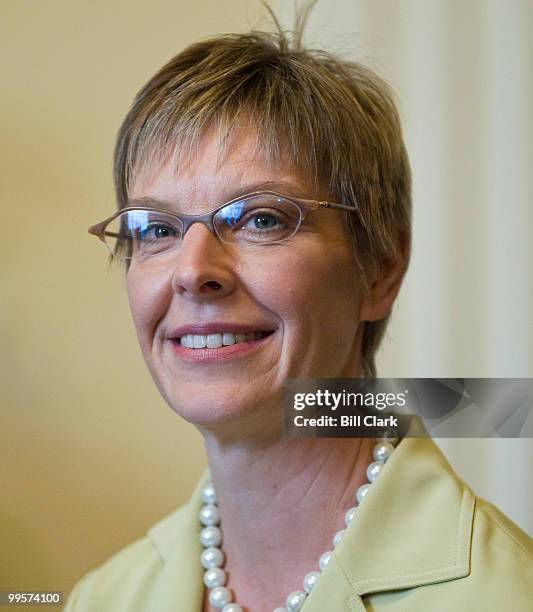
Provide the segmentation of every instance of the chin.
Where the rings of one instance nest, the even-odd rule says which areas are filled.
[[[168,404],[176,414],[193,425],[203,429],[214,431],[218,430],[223,431],[226,426],[230,426],[233,433],[243,436],[248,435],[253,430],[262,431],[282,428],[281,398],[277,401],[272,395],[268,398],[240,398],[230,395],[224,398],[219,394],[210,396],[205,394],[198,393],[195,401],[190,398],[195,396],[192,393],[186,397],[176,397]]]

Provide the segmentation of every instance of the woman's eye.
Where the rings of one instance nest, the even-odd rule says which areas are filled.
[[[169,226],[158,224],[149,227],[139,232],[139,238],[143,240],[155,240],[167,238],[176,236],[176,230]]]
[[[144,227],[138,228],[135,234],[133,245],[134,254],[141,256],[148,256],[165,253],[175,248],[179,234],[178,229],[169,224],[159,223],[154,223]]]
[[[274,210],[263,210],[259,211],[251,211],[243,217],[241,224],[241,229],[246,231],[255,232],[262,232],[270,230],[279,230],[286,225],[283,220],[279,212]]]
[[[250,221],[252,222],[252,228],[259,229],[259,230],[266,229],[271,229],[277,226],[279,222],[278,218],[275,215],[267,213],[256,213]]]

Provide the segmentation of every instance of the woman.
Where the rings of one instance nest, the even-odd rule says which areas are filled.
[[[118,136],[114,163],[119,212],[91,229],[125,265],[129,300],[143,355],[156,384],[169,407],[203,433],[209,466],[188,503],[149,529],[148,533],[80,580],[68,599],[66,611],[234,612],[283,610],[326,611],[519,610],[532,609],[531,544],[527,536],[489,504],[477,498],[453,472],[430,438],[407,437],[401,440],[282,437],[282,386],[287,378],[351,378],[376,376],[374,358],[408,263],[410,236],[410,172],[396,109],[386,84],[364,66],[301,48],[299,34],[292,46],[281,31],[275,35],[260,33],[221,36],[191,45],[166,64],[139,92]]]

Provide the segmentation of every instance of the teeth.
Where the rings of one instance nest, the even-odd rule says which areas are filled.
[[[226,346],[234,344],[236,341],[235,335],[231,333],[224,333],[222,337],[222,344]]]
[[[180,338],[180,342],[181,346],[192,349],[205,348],[218,348],[222,346],[229,346],[237,343],[253,341],[264,337],[265,332],[257,331],[244,334],[240,333],[236,334],[230,333],[218,333],[206,335],[188,334],[185,335]]]
[[[193,335],[193,344],[194,348],[205,348],[207,344],[207,336],[203,335]]]
[[[207,345],[206,343],[207,348],[219,348],[224,343],[220,334],[211,334],[207,336]]]

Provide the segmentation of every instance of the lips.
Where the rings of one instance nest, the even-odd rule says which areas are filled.
[[[173,333],[174,337],[169,339],[174,353],[183,362],[204,364],[231,361],[235,359],[248,357],[270,342],[276,330],[237,332],[237,328],[243,329],[243,325],[232,325],[227,328],[235,331],[221,331],[221,326],[199,326],[202,330],[214,331],[214,333],[203,334],[183,333],[193,327],[189,326],[179,328],[180,336],[176,336],[176,329]],[[244,329],[251,329],[247,325]],[[194,325],[194,329],[200,328]]]

